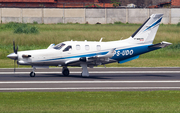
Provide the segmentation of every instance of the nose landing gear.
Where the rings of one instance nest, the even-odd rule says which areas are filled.
[[[35,73],[33,72],[31,72],[30,75],[30,77],[35,77]]]
[[[33,66],[32,72],[30,73],[30,77],[35,77],[35,69],[37,69]]]

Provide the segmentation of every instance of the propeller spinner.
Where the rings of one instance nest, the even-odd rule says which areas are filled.
[[[15,41],[13,41],[13,47],[14,53],[9,54],[7,57],[14,60],[17,60],[18,58],[17,51],[18,53],[18,45],[16,49],[15,47]]]

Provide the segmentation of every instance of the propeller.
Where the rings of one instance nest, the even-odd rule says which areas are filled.
[[[18,49],[18,45],[16,49],[15,46],[15,41],[13,39],[13,49],[15,54],[17,54]]]
[[[18,49],[18,45],[16,48],[15,45],[15,41],[13,39],[13,48],[15,56],[14,59],[14,73],[16,70],[16,66],[15,63],[17,59],[18,61],[18,54],[17,56]]]

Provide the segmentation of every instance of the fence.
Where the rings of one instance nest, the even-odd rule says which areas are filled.
[[[1,23],[15,22],[24,23],[31,23],[35,22],[47,24],[66,23],[85,23],[94,24],[99,23],[104,24],[117,22],[130,23],[143,23],[151,14],[156,13],[163,13],[164,15],[163,20],[162,18],[162,23],[167,24],[177,24],[180,20],[180,8],[164,9],[118,9],[112,8],[113,9],[108,8],[102,9],[93,8],[95,9],[77,8],[70,9],[62,8],[0,8],[0,19]]]

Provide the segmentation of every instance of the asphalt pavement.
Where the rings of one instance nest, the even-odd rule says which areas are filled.
[[[90,76],[88,77],[81,77],[81,68],[69,68],[70,72],[70,76],[63,76],[61,73],[62,68],[39,69],[36,70],[36,77],[30,77],[29,74],[32,70],[30,68],[18,69],[17,68],[15,73],[13,69],[0,69],[0,90],[1,92],[8,91],[132,91],[167,90],[180,90],[180,68],[179,67],[175,68],[97,68],[89,69]]]

